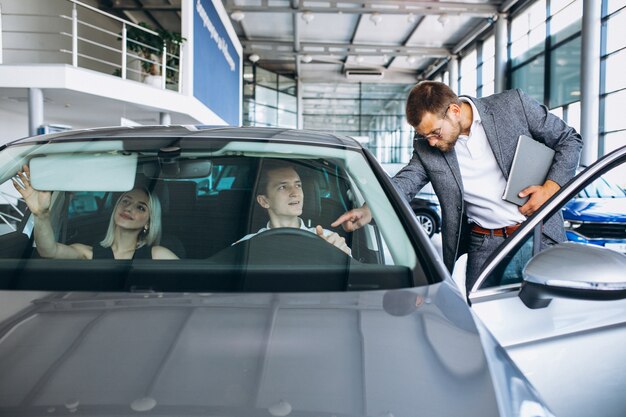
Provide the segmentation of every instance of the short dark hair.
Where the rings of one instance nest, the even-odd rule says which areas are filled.
[[[259,167],[257,190],[256,195],[267,195],[267,190],[269,183],[269,172],[281,169],[292,169],[297,172],[294,166],[290,163],[283,160],[277,159],[263,159],[260,164]]]
[[[451,104],[455,104],[460,105],[460,100],[450,87],[443,83],[434,81],[422,81],[413,87],[408,96],[406,107],[406,114],[407,122],[416,129],[425,113],[438,114],[443,114]]]

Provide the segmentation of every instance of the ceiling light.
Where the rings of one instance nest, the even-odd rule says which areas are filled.
[[[309,63],[313,60],[312,56],[306,54],[301,57],[301,61],[305,63]]]
[[[415,64],[416,60],[416,57],[414,56],[407,56],[406,60],[407,60],[408,63],[412,65]]]
[[[375,12],[370,15],[370,20],[376,25],[382,21],[382,16],[377,12]]]
[[[416,16],[412,13],[410,13],[407,18],[407,21],[412,24],[416,23],[417,21],[417,16]]]
[[[444,14],[446,13],[442,14],[437,18],[437,20],[441,25],[442,27],[446,27],[445,26],[449,20],[449,18],[448,14]]]
[[[253,64],[259,61],[260,60],[260,56],[257,54],[251,54],[248,58]]]
[[[305,24],[309,24],[314,18],[315,17],[313,13],[309,11],[306,11],[301,14],[302,21],[303,20],[307,23]]]
[[[238,22],[242,21],[245,17],[245,15],[242,11],[238,10],[234,10],[230,15],[231,19],[234,21]]]

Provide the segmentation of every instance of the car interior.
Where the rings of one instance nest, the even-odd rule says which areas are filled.
[[[25,215],[16,231],[0,236],[0,270],[6,271],[0,279],[0,288],[9,289],[122,291],[337,291],[412,287],[420,280],[427,280],[422,272],[395,263],[375,222],[352,233],[329,226],[339,216],[362,202],[356,201],[357,191],[349,175],[338,162],[327,158],[288,158],[281,161],[294,167],[301,178],[304,200],[301,217],[307,229],[319,225],[342,236],[351,250],[350,256],[308,231],[290,228],[271,229],[239,243],[241,238],[267,226],[268,212],[257,203],[259,175],[265,162],[276,157],[225,156],[207,158],[179,158],[173,167],[154,157],[139,158],[133,185],[143,187],[159,198],[162,211],[162,237],[160,243],[178,256],[181,261],[105,261],[45,260],[40,258],[33,244],[33,219]],[[115,204],[123,191],[55,191],[51,212],[58,242],[66,244],[81,243],[94,246],[105,236]]]

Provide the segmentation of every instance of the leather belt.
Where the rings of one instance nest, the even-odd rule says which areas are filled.
[[[487,229],[480,226],[474,223],[471,226],[471,232],[483,235],[486,235],[502,237],[507,237],[514,233],[520,226],[522,224],[517,224],[501,228],[493,229]]]

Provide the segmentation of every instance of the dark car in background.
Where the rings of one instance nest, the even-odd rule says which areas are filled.
[[[409,203],[416,217],[418,222],[430,237],[437,233],[439,233],[441,229],[441,212],[438,200],[434,193],[421,192]]]
[[[574,242],[598,245],[621,252],[626,254],[626,191],[606,178],[600,177],[581,191],[576,198],[572,199],[562,210],[566,228],[567,239]]]
[[[426,232],[430,238],[435,234],[440,232],[441,228],[441,211],[438,199],[430,183],[426,184],[409,204],[416,217],[419,224]],[[405,164],[394,163],[396,164],[383,164],[383,168],[388,175],[392,178]]]

